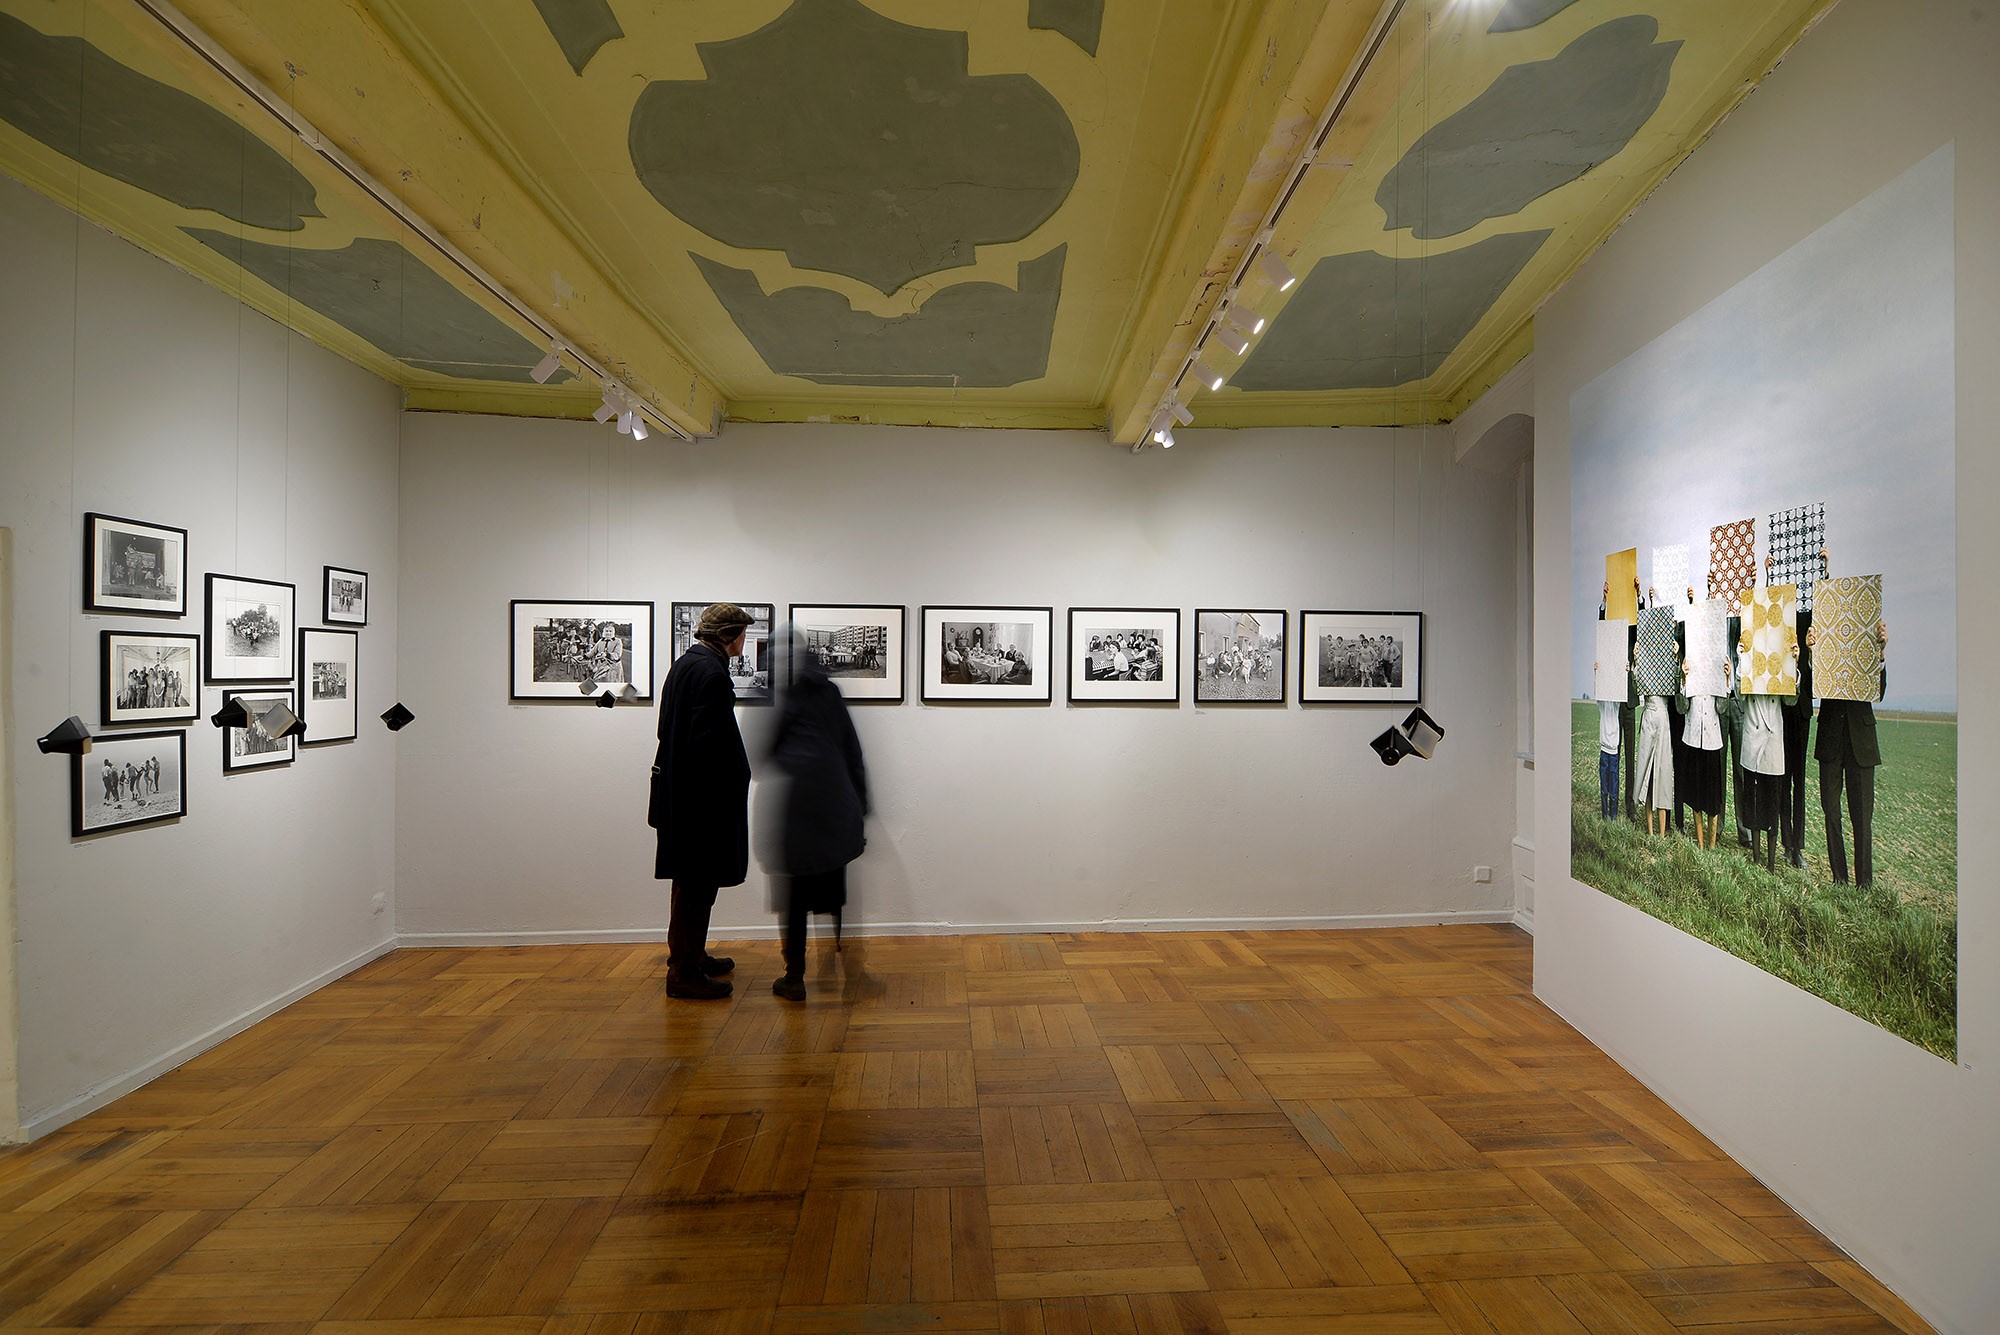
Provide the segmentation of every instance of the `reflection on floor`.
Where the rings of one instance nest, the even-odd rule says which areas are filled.
[[[1530,939],[1509,926],[1373,931],[850,939],[838,962],[823,949],[803,1007],[772,998],[773,943],[718,943],[739,959],[733,1000],[706,1004],[665,1000],[659,945],[400,951],[366,967],[85,1120],[0,1158],[0,1326],[189,1328],[304,1333],[975,1332],[1539,1332],[1928,1329],[1912,1313],[1709,1142],[1529,994]]]

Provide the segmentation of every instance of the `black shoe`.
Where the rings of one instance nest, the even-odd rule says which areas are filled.
[[[668,998],[703,1000],[721,999],[730,996],[733,990],[732,983],[707,978],[678,975],[670,971],[666,980],[665,988]]]
[[[771,990],[775,996],[794,1002],[803,1002],[806,998],[806,990],[802,980],[798,975],[786,974],[774,980]]]
[[[1803,869],[1804,865],[1802,851],[1795,849],[1787,849],[1785,855],[1786,861],[1792,868]]]
[[[708,977],[713,978],[731,974],[734,968],[734,960],[729,957],[720,957],[712,955],[704,955],[703,971]]]

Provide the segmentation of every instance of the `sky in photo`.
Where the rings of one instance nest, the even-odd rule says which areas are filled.
[[[1570,694],[1591,694],[1594,630],[1606,553],[1637,546],[1642,584],[1651,575],[1651,547],[1688,543],[1691,583],[1704,591],[1710,526],[1755,516],[1760,567],[1771,512],[1824,501],[1830,575],[1884,575],[1884,618],[1889,628],[1887,708],[1956,712],[1954,448],[1953,151],[1947,145],[1819,229],[1665,334],[1583,387],[1571,397],[1573,597]]]

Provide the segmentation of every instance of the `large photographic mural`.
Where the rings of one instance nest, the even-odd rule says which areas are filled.
[[[1948,145],[1836,218],[1572,396],[1572,875],[1948,1059],[1957,1055],[1957,667],[1954,478],[1953,151]]]

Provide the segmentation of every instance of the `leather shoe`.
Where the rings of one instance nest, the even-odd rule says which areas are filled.
[[[734,967],[734,960],[730,957],[721,957],[704,954],[703,973],[712,978],[732,974]]]
[[[788,974],[781,976],[774,981],[771,989],[774,995],[793,1002],[803,1002],[806,998],[806,990],[801,978],[795,975]]]
[[[732,983],[701,977],[689,977],[669,971],[665,985],[666,995],[671,998],[702,1000],[720,999],[730,996],[733,990]]]

